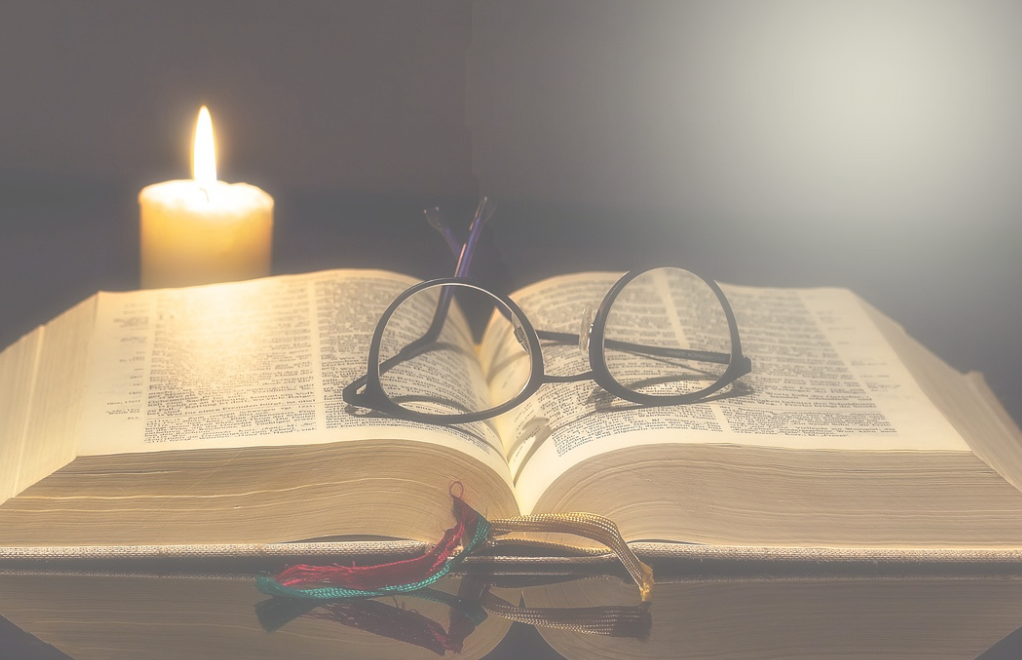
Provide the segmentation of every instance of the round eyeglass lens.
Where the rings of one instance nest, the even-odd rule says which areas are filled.
[[[521,326],[516,316],[500,299],[486,291],[465,283],[435,285],[418,291],[404,300],[388,320],[382,334],[379,370],[382,388],[389,399],[409,411],[430,415],[453,415],[478,413],[488,411],[508,401],[523,390],[531,375],[531,359],[514,331]],[[462,310],[491,308],[496,306],[488,333],[499,339],[497,344],[490,343],[490,359],[480,360],[470,326]]]
[[[606,321],[603,349],[607,367],[614,380],[629,390],[651,396],[674,396],[692,394],[713,386],[721,379],[728,366],[732,350],[729,327],[723,306],[709,285],[698,276],[680,268],[656,268],[641,274],[626,285],[612,302]]]

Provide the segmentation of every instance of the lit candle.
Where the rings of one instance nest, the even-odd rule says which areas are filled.
[[[217,180],[212,125],[208,110],[204,107],[200,110],[193,148],[193,179],[170,181],[148,186],[139,194],[141,213],[141,284],[143,288],[171,287],[254,278],[269,275],[272,243],[273,198],[257,187],[242,183],[230,184]]]

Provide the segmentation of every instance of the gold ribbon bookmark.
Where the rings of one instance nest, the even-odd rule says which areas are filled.
[[[490,546],[511,545],[525,545],[584,555],[606,554],[605,550],[516,537],[504,537],[508,534],[523,533],[566,533],[597,541],[615,553],[638,587],[642,602],[650,602],[654,579],[652,569],[638,558],[625,542],[616,524],[608,518],[590,513],[579,512],[575,513],[535,514],[491,521]]]

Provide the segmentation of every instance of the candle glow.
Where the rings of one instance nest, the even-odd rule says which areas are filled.
[[[259,188],[243,183],[230,184],[217,180],[214,141],[210,113],[204,106],[199,113],[193,145],[192,179],[172,181],[151,185],[142,190],[139,197],[141,212],[141,283],[144,288],[172,287],[247,279],[269,275],[272,243],[273,199]]]

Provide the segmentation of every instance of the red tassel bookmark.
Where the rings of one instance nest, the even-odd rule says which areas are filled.
[[[533,514],[490,522],[468,505],[452,488],[453,511],[456,523],[431,550],[415,558],[372,566],[343,566],[335,564],[327,566],[299,565],[286,569],[273,578],[262,576],[257,579],[257,588],[267,595],[319,600],[374,597],[414,591],[431,585],[449,572],[490,538],[491,534],[500,541],[524,544],[536,544],[540,547],[580,550],[571,546],[506,537],[510,533],[568,533],[598,541],[607,548],[606,552],[614,552],[637,584],[642,602],[650,601],[654,579],[652,570],[638,558],[628,546],[613,521],[599,515],[587,513]]]
[[[489,522],[452,491],[453,509],[456,523],[431,550],[418,557],[385,564],[366,566],[345,566],[336,564],[324,566],[301,564],[286,569],[273,578],[263,576],[257,579],[257,589],[268,595],[298,598],[331,599],[378,596],[413,591],[431,585],[452,570],[465,557],[485,541],[489,534]],[[473,536],[466,537],[470,530]]]

